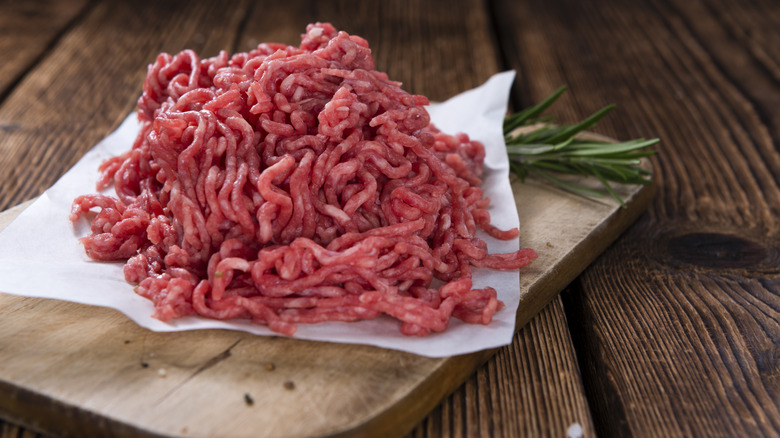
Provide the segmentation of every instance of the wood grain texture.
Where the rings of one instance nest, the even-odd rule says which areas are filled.
[[[47,53],[49,48],[63,36],[87,8],[87,0],[54,0],[52,1],[24,2],[4,1],[0,2],[0,54],[3,54],[3,61],[0,65],[0,102],[24,75]],[[12,129],[13,125],[0,124],[0,129],[5,130]]]
[[[586,436],[594,436],[594,427],[577,364],[574,350],[560,298],[556,298],[523,328],[515,337],[511,346],[502,349],[450,396],[445,400],[409,434],[407,438],[438,437],[516,437],[537,436],[566,437],[568,429],[578,423]]]
[[[780,434],[780,358],[778,225],[780,158],[778,151],[778,103],[780,99],[777,26],[780,10],[774,2],[592,2],[502,2],[503,20],[500,29],[516,47],[527,48],[510,61],[535,80],[516,89],[518,101],[536,96],[538,86],[548,89],[566,81],[573,93],[565,107],[583,113],[608,102],[620,102],[621,117],[608,119],[601,125],[604,133],[621,138],[654,135],[663,138],[655,162],[659,192],[648,214],[589,268],[564,300],[599,436],[775,436]],[[546,47],[528,44],[546,39]]]

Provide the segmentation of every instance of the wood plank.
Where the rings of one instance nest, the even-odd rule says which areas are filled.
[[[0,420],[0,438],[43,438],[47,436],[43,434],[35,432],[25,427],[10,423]]]
[[[87,0],[52,0],[50,1],[24,2],[0,1],[0,51],[3,55],[3,61],[0,65],[0,102],[17,81],[45,55],[50,47],[86,9]],[[13,130],[13,126],[0,122],[0,130]]]
[[[659,192],[648,214],[589,268],[564,299],[598,433],[602,436],[770,436],[780,433],[780,382],[777,378],[780,307],[777,264],[780,201],[778,131],[777,5],[770,2],[729,3],[725,2],[563,2],[502,3],[502,31],[523,49],[511,62],[539,81],[528,81],[517,90],[519,101],[567,81],[572,91],[567,109],[586,112],[612,101],[620,104],[621,117],[604,120],[602,131],[619,138],[661,136],[660,154],[654,160]]]

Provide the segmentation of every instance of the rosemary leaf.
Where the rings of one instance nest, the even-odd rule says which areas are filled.
[[[592,128],[601,119],[614,109],[615,105],[608,105],[575,125],[556,125],[553,118],[540,118],[541,114],[557,100],[568,87],[563,86],[542,102],[536,105],[509,116],[504,121],[504,136],[511,169],[523,182],[528,175],[535,175],[564,190],[587,197],[603,196],[603,193],[565,181],[553,174],[566,174],[597,178],[607,193],[625,207],[624,203],[609,182],[636,185],[646,185],[651,183],[649,170],[640,167],[642,158],[651,156],[656,152],[645,148],[659,143],[658,139],[638,139],[622,142],[597,141],[576,137],[581,133]],[[521,133],[514,133],[521,127],[525,127]]]

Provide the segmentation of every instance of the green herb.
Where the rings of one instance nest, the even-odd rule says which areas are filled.
[[[598,178],[608,193],[625,207],[624,203],[611,186],[610,182],[635,185],[646,185],[652,183],[649,178],[650,172],[640,166],[641,159],[653,155],[655,151],[643,149],[658,143],[658,139],[645,140],[640,139],[623,142],[613,142],[588,139],[577,135],[592,128],[596,123],[613,109],[614,105],[607,106],[577,124],[571,125],[556,125],[553,118],[541,118],[540,115],[567,89],[564,85],[542,102],[506,118],[503,127],[506,145],[512,170],[524,181],[528,175],[536,175],[567,191],[584,196],[605,196],[602,192],[566,182],[555,174],[572,174]]]

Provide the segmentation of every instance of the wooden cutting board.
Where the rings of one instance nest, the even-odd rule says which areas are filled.
[[[305,341],[280,337],[262,337],[240,332],[221,330],[157,333],[141,328],[117,311],[65,302],[0,294],[0,417],[64,436],[271,437],[346,436],[397,436],[409,430],[496,351],[492,350],[455,357],[434,359],[374,347]],[[540,257],[520,274],[523,294],[517,316],[517,330],[528,322],[631,224],[645,209],[652,197],[653,187],[615,187],[628,206],[622,209],[613,199],[584,199],[533,181],[512,182],[521,222],[521,246],[535,248]],[[4,228],[25,206],[21,206],[0,214],[0,229]]]

